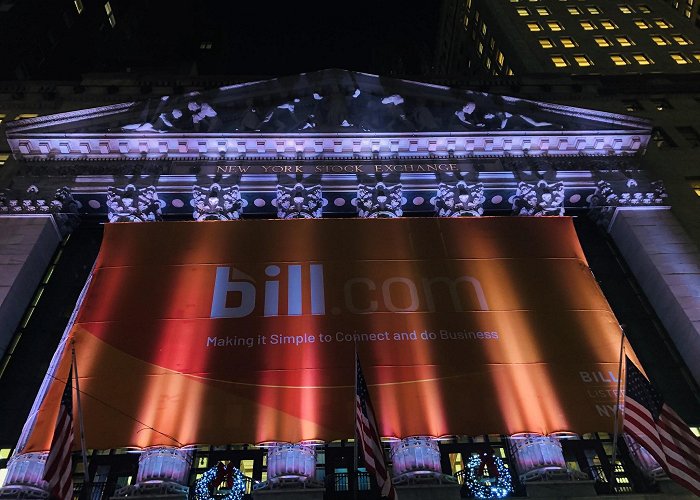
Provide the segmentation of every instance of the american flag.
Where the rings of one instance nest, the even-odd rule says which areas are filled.
[[[71,474],[72,465],[71,454],[73,439],[72,394],[72,366],[71,366],[60,406],[50,450],[44,470],[44,479],[48,482],[51,499],[68,500],[73,498],[73,486]]]
[[[651,454],[666,472],[669,477],[700,497],[700,441],[691,431],[686,423],[667,405],[663,401],[660,395],[635,365],[627,357],[626,362],[626,381],[623,429]]]
[[[359,359],[356,355],[356,420],[357,438],[366,468],[375,475],[382,496],[392,500],[397,500],[397,495],[392,483],[387,467],[382,446],[379,435],[374,412],[365,380],[362,371]]]

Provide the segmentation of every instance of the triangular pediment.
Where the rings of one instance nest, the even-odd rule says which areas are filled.
[[[255,134],[361,134],[374,133],[402,134],[431,133],[469,134],[530,132],[547,133],[562,131],[649,131],[649,123],[638,118],[604,112],[404,80],[336,69],[315,72],[230,86],[204,92],[196,92],[53,115],[15,122],[8,126],[7,136],[69,134],[105,134],[122,136],[212,134],[227,136]]]

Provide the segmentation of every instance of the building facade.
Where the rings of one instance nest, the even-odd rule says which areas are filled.
[[[41,368],[29,378],[27,362],[38,353],[45,368],[71,314],[59,321],[45,319],[60,305],[72,309],[85,282],[101,238],[100,224],[108,222],[156,223],[161,220],[231,221],[242,218],[405,217],[557,216],[578,215],[578,235],[602,287],[647,371],[690,425],[698,425],[698,393],[700,342],[695,326],[698,255],[691,217],[682,217],[694,201],[691,186],[674,182],[674,190],[691,200],[678,212],[688,231],[674,218],[662,178],[676,179],[678,174],[659,174],[666,157],[650,120],[629,114],[649,107],[655,97],[638,99],[639,109],[596,111],[575,105],[569,95],[570,104],[553,104],[539,95],[536,100],[508,96],[508,92],[466,90],[336,70],[133,101],[93,107],[72,105],[72,110],[4,122],[8,151],[3,168],[2,223],[10,238],[3,270],[5,294],[2,304],[3,391],[14,391],[4,427],[3,445],[16,450],[6,486],[26,486],[32,474],[18,474],[23,440],[32,423],[19,433],[44,376]],[[434,458],[419,465],[437,481],[441,474],[461,476],[471,455],[489,451],[510,464],[518,491],[538,491],[532,480],[561,479],[585,496],[610,490],[611,435],[602,433],[589,436],[458,436],[441,442],[407,437],[392,449],[396,476],[416,470],[399,470],[400,454],[418,451]],[[153,450],[142,455],[94,450],[89,471],[92,480],[133,495],[126,479],[138,485],[155,478],[184,487],[220,460],[232,460],[258,482],[290,475],[271,464],[289,451],[283,445],[267,450],[248,444],[209,443],[187,451]],[[340,440],[309,450],[308,443],[292,447],[297,461],[306,468],[291,475],[326,482],[326,490],[342,494],[352,476],[352,447]],[[630,442],[613,491],[645,492],[655,490],[653,465]],[[32,341],[33,321],[52,323],[40,345]],[[168,478],[148,463],[174,463]],[[36,471],[41,458],[29,457],[26,470]],[[672,104],[657,103],[654,112],[668,111]],[[51,305],[42,305],[42,294],[53,296]],[[73,271],[60,258],[81,265]],[[662,155],[647,168],[647,156]],[[54,272],[63,281],[54,289]],[[170,494],[185,494],[173,485]],[[311,466],[304,456],[316,456]]]
[[[691,25],[668,4],[662,1],[643,4],[611,3],[597,4],[584,4],[580,2],[538,1],[483,2],[475,0],[464,2],[444,2],[443,7],[441,29],[437,44],[436,57],[439,72],[447,75],[488,74],[496,76],[551,74],[582,75],[618,75],[657,72],[670,74],[696,72],[700,69],[700,52],[695,48],[700,41],[698,30]]]

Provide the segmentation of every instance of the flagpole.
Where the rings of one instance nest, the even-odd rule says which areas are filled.
[[[81,394],[79,384],[78,369],[76,360],[75,343],[73,338],[71,342],[72,352],[72,361],[75,380],[76,398],[78,409],[78,416],[80,432],[81,452],[83,465],[84,487],[89,486],[89,478],[86,447],[83,415],[81,401]],[[83,493],[83,498],[86,498]]]
[[[354,441],[353,450],[354,454],[353,467],[353,472],[351,475],[351,481],[354,476],[353,489],[353,499],[357,500],[358,496],[359,481],[358,472],[358,452],[357,441],[358,437],[357,428],[357,401],[353,406],[355,409],[355,414],[353,420],[355,422],[354,429]],[[357,382],[358,373],[357,372],[358,361],[359,363],[357,348],[357,341],[354,344],[354,389],[354,396],[357,400],[358,389]]]
[[[617,400],[616,409],[614,417],[614,429],[612,449],[612,461],[610,477],[610,482],[613,494],[615,490],[615,474],[617,455],[617,445],[619,434],[618,424],[621,404],[621,387],[623,367],[625,333],[623,325],[621,325],[621,330],[622,334],[621,337],[619,363],[617,382]]]

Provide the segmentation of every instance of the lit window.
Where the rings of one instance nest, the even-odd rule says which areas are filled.
[[[110,3],[109,1],[105,3],[104,7],[108,17],[109,22],[112,28],[114,28],[116,24],[116,20]]]
[[[530,15],[530,13],[529,9],[525,8],[517,8],[516,11],[520,16],[526,16]]]
[[[4,114],[0,114],[0,125],[6,117],[6,115]]]
[[[643,110],[642,104],[635,100],[625,100],[623,101],[622,101],[625,107],[626,111],[630,112],[634,112]]]
[[[483,51],[484,47],[482,42],[479,42],[478,49],[478,54],[481,55],[483,54]]]
[[[481,31],[482,35],[485,35],[487,31],[487,25],[484,23],[482,23]]]
[[[566,48],[573,48],[577,46],[579,46],[578,45],[573,38],[569,37],[562,37],[560,40],[563,47]]]
[[[582,55],[574,55],[574,59],[578,66],[581,67],[588,67],[593,65],[592,61],[585,55],[580,54]]]
[[[636,44],[628,37],[626,36],[617,36],[615,38],[617,42],[620,46],[627,47],[631,46]]]
[[[548,20],[547,25],[551,31],[562,31],[563,27],[559,22],[555,21],[549,21]]]
[[[617,28],[616,24],[613,22],[609,20],[602,20],[604,21],[600,21],[601,26],[606,30],[612,30]]]
[[[601,13],[601,12],[599,8],[595,6],[587,6],[586,9],[590,14],[597,15]]]
[[[6,160],[9,158],[9,154],[4,154],[0,153],[0,167],[4,165]]]
[[[509,76],[513,76],[514,74],[515,73],[511,70],[513,69],[508,69],[506,74]]]
[[[536,32],[542,31],[542,28],[540,24],[536,22],[530,22],[526,24],[528,25],[527,26],[529,30],[529,31]]]
[[[634,12],[632,8],[628,5],[619,5],[618,7],[621,12],[625,14],[630,14]]]
[[[498,51],[497,56],[497,61],[500,66],[502,66],[504,62],[504,56],[502,52]]]
[[[34,118],[40,116],[37,114],[26,113],[24,114],[20,114],[16,116],[15,116],[14,120],[26,119],[30,118]]]
[[[696,53],[698,52],[694,53],[693,52],[692,57],[698,62],[700,62],[700,53]]]
[[[666,99],[662,98],[651,98],[650,100],[654,105],[657,111],[662,111],[666,109],[673,109],[673,107]]]
[[[617,66],[622,66],[630,64],[628,60],[623,56],[620,54],[611,54],[610,57],[613,63]]]
[[[82,13],[84,8],[82,0],[74,0],[74,4],[78,13],[80,14]]]
[[[611,42],[605,37],[601,36],[595,36],[594,39],[598,46],[601,47],[609,47],[611,46]]]
[[[632,58],[640,65],[648,65],[653,64],[653,62],[649,57],[644,54],[640,53],[634,53],[633,55],[632,53]]]
[[[585,21],[581,21],[581,23],[580,24],[583,29],[587,31],[593,30],[595,29],[595,25],[590,21],[586,20]]]
[[[690,63],[690,60],[684,55],[680,53],[671,53],[670,56],[671,58],[676,64],[683,65]]]
[[[490,69],[491,67],[491,59],[489,58],[487,58],[485,62],[486,69]]]
[[[646,5],[638,5],[637,7],[638,11],[642,13],[647,14],[651,13],[651,9]]]
[[[657,27],[664,29],[672,28],[673,26],[669,23],[663,19],[655,19],[654,21]]]
[[[551,59],[555,67],[559,68],[568,66],[569,65],[568,61],[562,56],[558,55],[556,56],[552,56]]]
[[[686,37],[682,35],[672,35],[672,37],[671,37],[678,45],[682,45],[683,46],[688,45],[692,43]]]
[[[578,15],[582,14],[582,12],[578,7],[570,6],[572,7],[567,7],[567,11],[572,15]]]
[[[647,22],[643,20],[639,19],[635,20],[634,21],[635,25],[640,29],[647,29],[651,27],[651,25]]]
[[[551,15],[551,13],[549,9],[545,7],[539,7],[537,8],[536,9],[537,13],[542,16],[546,16]]]
[[[651,35],[651,39],[653,40],[656,45],[663,46],[669,45],[669,44],[668,40],[663,37],[659,35]]]
[[[469,16],[468,14],[464,16],[464,27],[467,28],[469,24]]]
[[[553,48],[554,44],[552,40],[548,38],[541,38],[540,37],[539,42],[542,48],[549,49]]]

